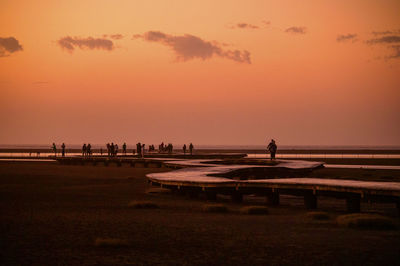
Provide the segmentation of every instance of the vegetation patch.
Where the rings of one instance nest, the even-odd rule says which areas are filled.
[[[269,213],[268,208],[264,206],[246,206],[248,207],[244,207],[241,209],[241,213],[253,215],[265,215]]]
[[[203,211],[207,212],[218,213],[224,213],[228,212],[228,208],[225,205],[221,204],[207,204],[203,205]]]
[[[97,247],[112,247],[110,248],[126,247],[130,245],[129,241],[123,239],[115,238],[97,238],[95,241],[94,245]]]
[[[314,212],[309,212],[308,211],[307,216],[313,220],[329,220],[330,218],[329,214],[325,212],[316,211]]]
[[[160,208],[159,205],[151,201],[132,201],[127,205],[130,207],[138,209],[155,209]]]
[[[337,221],[339,225],[352,228],[371,229],[391,230],[397,228],[397,225],[394,220],[387,217],[376,214],[366,214],[359,213],[355,214],[351,214],[338,216]]]

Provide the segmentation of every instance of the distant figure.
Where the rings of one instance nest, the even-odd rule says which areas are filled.
[[[91,145],[92,144],[88,143],[86,152],[87,156],[89,156],[90,157],[92,153],[91,146]]]
[[[110,157],[111,153],[111,148],[110,143],[108,143],[106,144],[107,150],[107,156]]]
[[[82,149],[82,156],[85,157],[86,155],[86,151],[87,149],[86,144],[83,144]]]
[[[126,155],[127,151],[127,146],[125,142],[124,143],[122,147],[123,151],[123,155]]]
[[[65,146],[66,148],[65,143],[62,143],[61,147],[62,149],[62,157],[65,157]]]
[[[276,152],[277,150],[277,146],[274,139],[271,139],[271,141],[267,147],[267,148],[271,155],[271,160],[275,159]]]
[[[184,156],[186,153],[186,143],[185,145],[184,143],[183,148]]]
[[[115,153],[115,146],[113,142],[112,141],[110,148],[110,155],[113,157]]]
[[[140,142],[139,142],[136,144],[138,157],[141,158],[142,156],[142,146]]]
[[[193,155],[193,151],[194,147],[192,143],[190,143],[189,147],[190,155]]]
[[[114,156],[116,157],[118,153],[118,146],[119,145],[115,144],[115,151]]]
[[[55,154],[56,157],[57,151],[56,145],[54,142],[52,145],[52,149]]]
[[[142,158],[144,158],[145,146],[145,144],[142,144],[142,147],[141,152]]]

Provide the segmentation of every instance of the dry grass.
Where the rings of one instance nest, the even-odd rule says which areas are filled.
[[[130,207],[138,209],[155,209],[160,208],[159,205],[153,202],[149,201],[132,201],[127,205]]]
[[[314,212],[309,212],[308,211],[307,216],[313,220],[329,220],[330,218],[329,214],[325,212],[316,211]]]
[[[375,214],[368,214],[359,213],[355,214],[342,215],[337,217],[337,223],[342,226],[353,228],[372,229],[380,229],[385,230],[395,229],[397,226],[395,222],[391,219],[387,217]]]
[[[265,215],[269,213],[268,208],[264,206],[246,206],[248,207],[244,207],[241,209],[241,213],[253,215]]]
[[[218,213],[223,213],[228,212],[228,208],[225,205],[221,204],[207,204],[203,205],[203,211],[207,212]]]
[[[121,247],[125,247],[129,246],[129,241],[123,239],[113,238],[97,238],[95,241],[94,245],[97,247],[110,247],[114,248]]]

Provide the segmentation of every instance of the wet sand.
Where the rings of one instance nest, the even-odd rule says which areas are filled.
[[[326,221],[315,221],[307,217],[302,197],[282,196],[280,206],[269,208],[271,214],[264,216],[251,216],[239,213],[240,208],[247,205],[264,205],[264,197],[246,197],[243,204],[233,204],[228,197],[219,197],[218,202],[226,205],[231,211],[224,214],[203,212],[202,208],[206,201],[168,193],[149,194],[145,192],[150,188],[144,174],[171,170],[164,168],[132,168],[126,165],[119,167],[112,165],[107,167],[100,165],[94,166],[60,165],[54,162],[0,162],[0,257],[3,265],[74,265],[78,264],[95,265],[152,265],[156,264],[179,265],[350,265],[397,265],[400,260],[400,230],[381,231],[343,228],[336,225],[334,218],[346,212],[345,201],[328,198],[319,199],[319,210],[328,212],[332,218]],[[339,169],[319,169],[312,173],[313,177],[365,180],[384,180],[400,182],[400,171],[387,170]],[[362,211],[377,212],[399,221],[399,214],[393,204],[362,203]],[[117,238],[129,241],[129,245],[124,247],[98,247],[94,245],[96,238]],[[128,207],[128,203],[134,200],[149,200],[159,205],[161,209],[133,209]]]

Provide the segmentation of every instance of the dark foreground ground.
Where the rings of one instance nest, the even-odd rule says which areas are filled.
[[[324,221],[311,220],[307,215],[302,198],[284,196],[279,207],[270,207],[270,215],[252,216],[239,213],[239,209],[245,205],[263,204],[263,198],[246,197],[244,204],[232,204],[227,197],[217,200],[230,208],[230,213],[204,213],[202,209],[205,199],[193,199],[165,193],[147,193],[149,188],[145,179],[145,173],[170,170],[162,168],[132,168],[128,166],[69,166],[43,162],[33,163],[12,163],[0,162],[0,265],[144,265],[344,265],[400,265],[400,230],[364,230],[344,228],[336,225],[335,218],[346,210],[344,201],[327,198],[319,200],[319,209],[330,213],[331,219]],[[345,176],[378,180],[383,176],[390,176],[390,181],[400,180],[398,172],[382,172],[378,171],[321,169],[312,174],[326,178]],[[381,213],[398,220],[398,212],[393,204],[365,204],[361,205],[364,211]],[[94,245],[96,238],[116,238],[128,241],[130,245],[122,247],[98,247]],[[161,209],[134,209],[127,206],[133,200],[150,200],[159,205]]]

